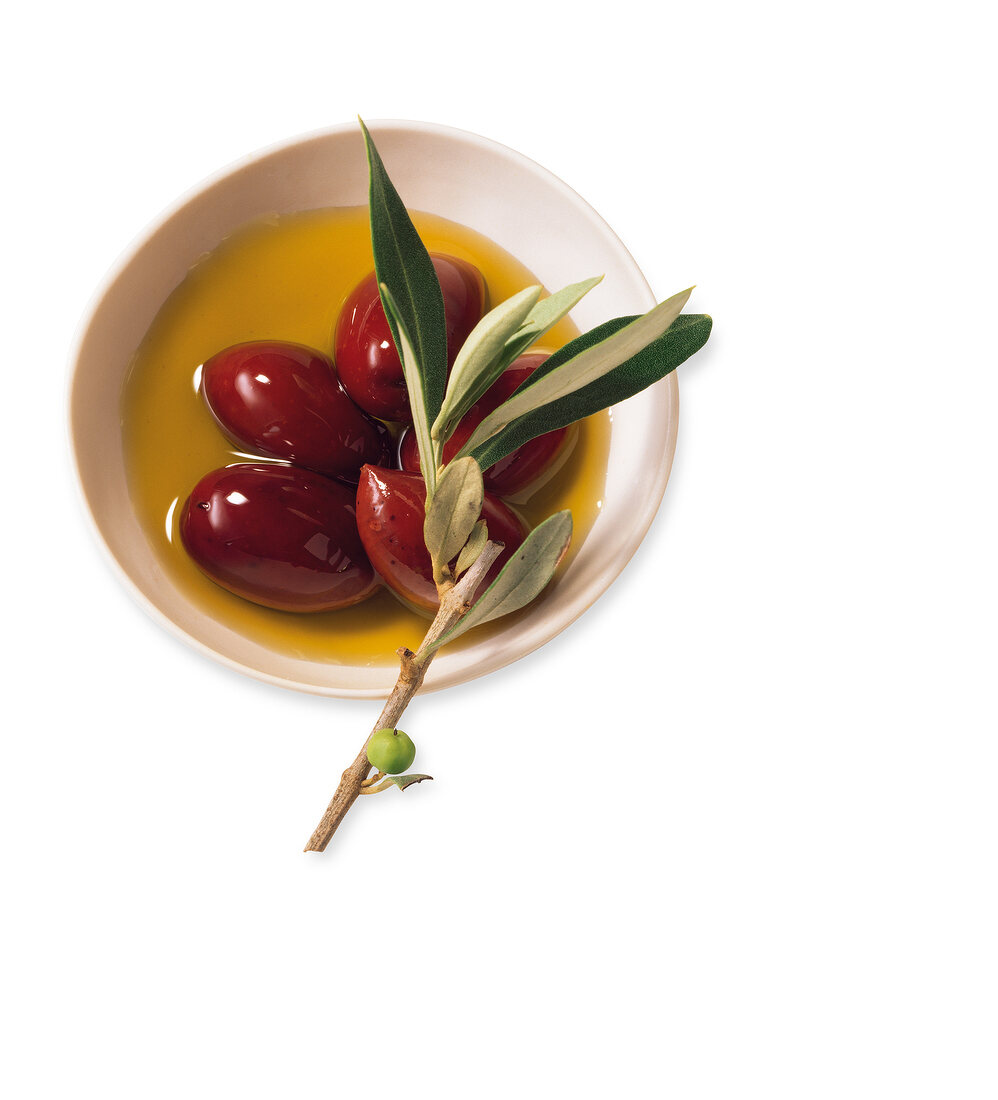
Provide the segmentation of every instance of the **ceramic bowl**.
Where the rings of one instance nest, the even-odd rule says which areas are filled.
[[[367,204],[367,166],[358,125],[350,124],[303,137],[251,156],[217,174],[184,197],[141,236],[110,273],[83,324],[74,358],[71,394],[71,432],[80,483],[96,530],[125,582],[147,611],[168,629],[208,655],[249,675],[290,688],[343,697],[383,697],[395,681],[394,668],[340,665],[305,660],[274,651],[206,617],[164,577],[132,509],[127,488],[120,423],[120,394],[131,358],[161,306],[196,261],[235,229],[258,216],[331,206]],[[576,307],[571,317],[583,331],[615,315],[646,311],[655,300],[637,265],[611,229],[579,195],[545,169],[511,149],[469,133],[419,122],[380,122],[369,126],[399,191],[411,207],[438,214],[479,231],[519,259],[549,288],[559,288],[593,271],[606,274],[602,284]],[[436,657],[427,675],[426,689],[439,689],[494,671],[526,655],[564,630],[608,588],[638,547],[659,506],[671,468],[678,424],[678,389],[675,373],[639,395],[614,407],[606,488],[600,515],[576,557],[551,588],[541,606],[472,646]]]

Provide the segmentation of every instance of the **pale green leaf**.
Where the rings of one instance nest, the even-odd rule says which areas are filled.
[[[404,790],[410,786],[426,780],[432,780],[433,777],[427,774],[411,773],[410,774],[386,777],[388,782],[397,786],[400,790]]]
[[[478,329],[473,331],[459,356],[451,375],[443,408],[431,432],[434,439],[444,442],[450,437],[461,418],[513,362],[573,308],[604,277],[598,276],[569,286],[541,300],[534,294],[534,304],[524,318],[520,308],[524,292],[510,299],[484,318]],[[516,327],[509,323],[519,315],[523,322]],[[499,338],[504,332],[508,334],[500,346]],[[462,360],[467,354],[470,361],[466,367]]]
[[[586,294],[602,281],[603,276],[597,276],[566,287],[537,302],[517,333],[507,342],[506,365],[507,367],[519,354],[542,336],[555,324],[571,311]]]
[[[602,280],[602,275],[567,287],[538,302],[522,326],[507,342],[495,371],[496,378],[577,304],[585,294]]]
[[[475,449],[472,455],[484,471],[534,438],[566,426],[627,399],[660,380],[703,347],[710,334],[712,323],[708,315],[681,314],[664,334],[612,371],[587,386],[518,418]],[[632,315],[606,322],[572,341],[538,366],[533,374],[554,370],[587,348],[596,345],[635,320]]]
[[[429,649],[433,649],[452,641],[474,627],[520,609],[532,601],[550,581],[571,540],[572,528],[572,514],[566,510],[555,514],[536,527],[506,564],[495,580],[464,616]]]
[[[623,364],[665,333],[678,316],[692,292],[690,288],[661,303],[612,335],[545,373],[537,372],[514,394],[481,422],[460,452],[460,456],[467,455],[515,420],[586,387]]]
[[[472,330],[457,356],[451,371],[443,404],[431,430],[432,437],[441,443],[446,442],[461,417],[488,388],[507,365],[502,360],[503,351],[510,337],[520,329],[537,302],[541,292],[541,286],[531,286],[511,297],[485,315]]]
[[[484,490],[482,472],[473,458],[463,458],[449,464],[438,482],[436,492],[426,512],[424,523],[424,542],[433,562],[435,575],[462,550],[480,517],[484,500]]]
[[[459,555],[455,567],[455,576],[459,578],[471,567],[481,554],[488,540],[488,531],[485,519],[481,519],[477,522]]]

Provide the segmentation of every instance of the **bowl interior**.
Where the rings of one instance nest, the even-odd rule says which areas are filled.
[[[80,482],[97,532],[134,594],[157,620],[205,653],[248,674],[292,688],[336,696],[375,697],[389,692],[397,674],[393,668],[326,664],[277,653],[204,615],[164,577],[130,504],[120,428],[120,394],[131,359],[159,309],[199,257],[244,223],[262,215],[367,203],[367,168],[360,128],[350,124],[297,140],[246,159],[199,186],[154,224],[123,257],[97,296],[76,348],[71,395],[71,432]],[[655,300],[631,256],[602,219],[571,189],[537,164],[505,147],[468,133],[426,124],[387,122],[370,126],[389,171],[407,205],[451,219],[483,233],[524,263],[551,290],[594,273],[605,273],[605,280],[573,310],[572,318],[583,331],[615,315],[645,311]],[[429,669],[425,689],[438,689],[488,673],[527,654],[563,630],[604,592],[636,549],[656,513],[671,468],[678,422],[678,387],[675,373],[638,396],[613,408],[607,487],[599,516],[580,552],[547,593],[542,607],[478,643],[455,653],[441,652]]]

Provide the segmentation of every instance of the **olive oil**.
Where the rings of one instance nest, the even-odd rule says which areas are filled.
[[[306,659],[335,663],[379,665],[395,663],[398,646],[418,647],[428,621],[401,605],[386,588],[361,605],[316,615],[281,612],[255,605],[223,590],[202,574],[187,555],[178,535],[179,514],[191,489],[208,471],[234,462],[262,460],[237,451],[221,433],[197,392],[201,364],[221,349],[237,343],[262,339],[298,342],[330,353],[339,310],[352,288],[374,268],[366,207],[319,210],[260,219],[240,229],[197,263],[164,304],[136,354],[122,393],[122,430],[132,503],[164,573],[205,614],[279,652]],[[603,412],[579,425],[573,447],[555,476],[515,506],[532,527],[562,507],[570,509],[574,520],[573,555],[598,517],[609,446],[609,415]],[[412,215],[427,249],[467,259],[483,272],[492,306],[537,280],[519,262],[478,233],[433,215]],[[564,320],[543,338],[551,351],[578,333]]]

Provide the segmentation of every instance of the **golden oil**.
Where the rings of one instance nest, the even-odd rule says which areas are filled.
[[[134,507],[164,573],[201,612],[279,652],[306,659],[345,664],[394,664],[399,645],[417,649],[428,622],[400,604],[386,588],[360,606],[318,614],[281,612],[252,604],[218,587],[198,570],[179,541],[178,518],[190,490],[208,471],[234,462],[261,459],[238,452],[222,435],[197,393],[200,364],[225,347],[250,340],[284,340],[312,346],[330,354],[336,319],[348,294],[373,268],[367,207],[327,209],[262,218],[241,228],[204,256],[165,302],[137,352],[122,394],[122,426],[130,492]],[[557,510],[570,508],[574,522],[573,553],[578,550],[597,517],[602,496],[609,445],[609,416],[604,412],[580,424],[574,447],[555,477],[515,506],[532,527]],[[480,234],[439,217],[416,213],[412,217],[427,248],[469,260],[482,270],[493,306],[536,280],[522,264]],[[545,347],[555,350],[578,333],[565,320],[544,336]],[[473,632],[466,645],[489,629]]]

